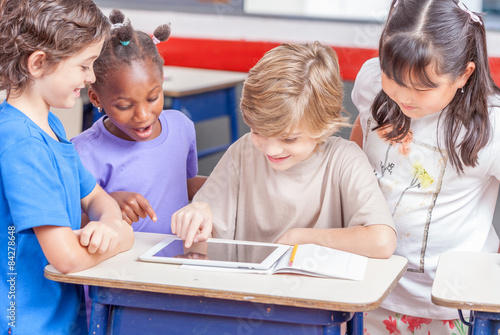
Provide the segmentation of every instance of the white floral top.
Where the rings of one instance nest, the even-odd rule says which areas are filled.
[[[375,97],[381,89],[380,76],[381,72],[378,59],[371,59],[364,64],[358,75],[352,94],[352,98],[359,111],[363,137],[363,148],[369,159],[382,191],[388,202],[398,233],[398,245],[395,253],[409,259],[409,269],[398,285],[383,303],[382,307],[393,311],[424,318],[439,319],[457,319],[457,310],[440,307],[431,303],[431,287],[440,254],[450,250],[461,250],[494,252],[498,250],[499,241],[492,225],[492,221],[499,187],[500,167],[500,108],[491,108],[490,115],[494,135],[490,143],[479,153],[479,165],[474,168],[464,168],[464,175],[459,175],[449,161],[444,144],[440,143],[441,153],[438,148],[437,129],[439,113],[412,120],[411,130],[401,142],[391,142],[384,140],[382,131],[373,131],[375,124],[370,107]],[[450,287],[450,292],[461,287]],[[443,135],[439,134],[439,139],[443,140]]]

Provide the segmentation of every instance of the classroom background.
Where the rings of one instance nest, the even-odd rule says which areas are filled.
[[[160,44],[159,49],[167,65],[242,72],[247,72],[266,51],[284,42],[311,42],[317,40],[332,46],[337,52],[345,87],[344,107],[353,122],[358,114],[351,101],[350,95],[355,77],[364,61],[377,55],[378,41],[391,0],[385,0],[170,0],[122,0],[118,1],[94,0],[106,15],[114,8],[120,8],[137,29],[150,33],[160,24],[171,23],[172,34],[169,40]],[[462,0],[471,10],[484,13],[489,56],[494,79],[500,86],[500,0]],[[196,123],[198,151],[230,140],[229,120],[224,118]],[[81,119],[65,111],[60,111],[58,115],[62,118],[69,135],[73,136],[82,126]],[[205,175],[209,174],[224,152],[199,159],[199,173]],[[496,230],[500,235],[500,201],[498,201],[494,222]],[[249,131],[240,118],[239,123],[239,136]],[[344,129],[338,134],[348,139],[351,129]],[[84,100],[75,107],[80,114],[86,104]],[[236,91],[241,92],[241,84]]]

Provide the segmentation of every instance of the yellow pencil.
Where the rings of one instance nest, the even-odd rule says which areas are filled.
[[[289,263],[289,266],[292,266],[294,261],[295,256],[297,251],[298,246],[296,243],[293,248]]]

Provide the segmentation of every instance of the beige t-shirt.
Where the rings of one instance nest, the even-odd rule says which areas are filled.
[[[226,152],[193,200],[209,203],[213,212],[213,236],[220,238],[269,242],[273,242],[283,233],[292,228],[336,228],[360,225],[384,224],[395,228],[385,199],[380,190],[373,172],[364,153],[355,143],[336,137],[331,137],[309,158],[285,171],[276,170],[272,168],[264,154],[252,144],[250,133],[246,134],[232,145]]]

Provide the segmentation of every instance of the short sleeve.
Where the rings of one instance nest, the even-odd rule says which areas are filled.
[[[78,174],[80,183],[80,199],[83,199],[93,191],[97,183],[97,182],[95,178],[91,173],[83,164],[79,155],[77,153],[76,156],[76,161],[78,170]]]
[[[357,75],[351,95],[352,101],[358,110],[362,129],[364,129],[368,119],[371,114],[371,106],[375,98],[382,88],[381,83],[381,72],[378,58],[374,58],[365,62]]]
[[[14,224],[19,232],[29,228],[45,225],[70,226],[70,221],[66,209],[63,189],[58,179],[57,171],[53,168],[53,164],[49,150],[41,144],[40,140],[32,139],[27,139],[4,151],[0,160],[0,169],[4,186],[4,190],[9,206]]]
[[[367,158],[363,151],[355,143],[349,143],[345,150],[344,159],[342,159],[340,171],[341,171],[340,183],[342,198],[342,203],[347,205],[343,207],[346,222],[348,222],[348,226],[368,225],[381,224],[389,226],[396,231],[392,216],[385,198],[381,190]]]

